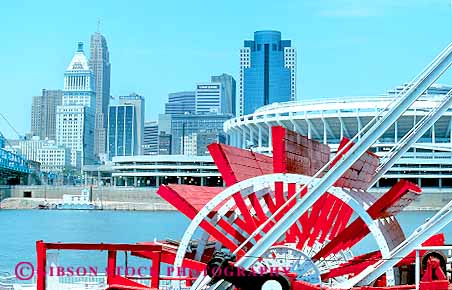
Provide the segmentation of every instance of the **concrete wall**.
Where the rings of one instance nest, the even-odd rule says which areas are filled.
[[[5,185],[0,185],[0,201],[6,198],[12,197],[11,196],[11,186]]]
[[[92,187],[93,201],[98,199],[104,201],[131,202],[158,202],[156,203],[166,202],[156,194],[156,188],[130,188],[122,187],[124,188],[116,187]],[[12,186],[10,192],[9,197],[18,198],[24,198],[27,194],[31,194],[31,198],[61,199],[64,194],[80,194],[83,188],[84,187],[66,186]]]
[[[156,194],[157,189],[148,187],[144,188],[124,187],[93,187],[93,201],[123,202],[152,204],[158,206],[162,206],[166,207],[168,203]],[[24,192],[31,192],[31,198],[61,199],[63,194],[80,194],[83,187],[65,186],[4,186],[0,188],[0,192],[3,200],[5,197],[20,198],[24,198]],[[425,210],[430,209],[434,210],[442,207],[452,199],[452,189],[424,188],[422,196],[411,204],[407,209],[412,210]],[[370,191],[378,196],[389,190],[387,189],[378,189]]]

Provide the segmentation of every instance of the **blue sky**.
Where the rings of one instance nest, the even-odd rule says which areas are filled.
[[[239,67],[239,50],[245,39],[251,39],[254,31],[264,29],[281,30],[284,39],[291,39],[298,52],[298,99],[379,94],[414,77],[438,53],[452,40],[452,12],[450,0],[284,0],[277,1],[255,0],[203,1],[199,0],[181,1],[158,1],[154,0],[130,1],[44,1],[15,1],[3,2],[0,11],[0,81],[2,106],[0,110],[22,134],[30,130],[31,97],[40,94],[42,88],[51,89],[62,88],[64,71],[75,50],[77,41],[83,41],[88,48],[90,34],[96,30],[97,18],[102,20],[101,31],[107,38],[112,66],[111,93],[115,96],[136,92],[146,97],[146,119],[154,119],[161,112],[168,93],[181,90],[192,90],[196,82],[209,81],[211,74],[230,73],[237,79]],[[0,118],[0,129],[6,136],[14,138],[15,134]],[[448,74],[440,81],[452,84],[452,74]]]

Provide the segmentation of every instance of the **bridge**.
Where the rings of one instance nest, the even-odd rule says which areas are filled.
[[[17,154],[8,151],[0,147],[0,184],[16,184],[21,183],[21,179],[25,178],[29,174],[31,173],[31,169],[30,162],[25,158]]]

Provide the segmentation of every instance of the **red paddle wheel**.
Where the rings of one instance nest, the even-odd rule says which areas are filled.
[[[157,193],[192,221],[179,243],[158,242],[133,245],[109,245],[51,244],[38,242],[38,265],[45,268],[45,253],[47,249],[65,249],[108,250],[108,269],[115,269],[117,251],[129,251],[135,256],[152,260],[151,288],[159,288],[163,279],[170,280],[174,289],[188,289],[200,274],[217,251],[235,253],[236,259],[247,257],[247,251],[259,242],[306,192],[300,190],[330,159],[330,147],[282,127],[272,127],[273,157],[223,144],[210,144],[209,150],[226,184],[226,188],[187,185],[162,185]],[[421,194],[421,190],[417,185],[402,179],[379,198],[366,191],[379,164],[379,158],[371,152],[365,152],[353,165],[309,210],[297,220],[283,236],[260,257],[248,271],[276,271],[289,279],[291,289],[318,289],[328,287],[341,290],[343,283],[376,262],[385,260],[391,251],[406,238],[395,216]],[[414,262],[414,252],[375,281],[375,285],[397,289],[414,289],[413,286],[400,287],[400,269]],[[150,289],[143,284],[118,275],[113,271],[107,271],[109,289]],[[358,256],[353,255],[352,248],[367,236],[373,237],[378,249]],[[161,277],[160,263],[174,267],[173,277]],[[423,245],[444,245],[444,235],[435,235]],[[343,139],[338,149],[344,154],[352,147],[346,148],[349,140]],[[45,276],[39,275],[38,290],[45,290]],[[192,289],[203,289],[201,274]],[[342,156],[335,156],[331,166]],[[265,289],[285,289],[281,288],[260,288]],[[249,238],[257,230],[257,235]],[[227,265],[234,265],[232,260]]]

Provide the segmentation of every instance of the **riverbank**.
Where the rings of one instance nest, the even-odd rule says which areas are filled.
[[[108,201],[104,201],[96,204],[103,210],[118,210],[141,211],[173,211],[176,209],[168,203],[164,202],[164,201],[160,203],[156,202],[151,203],[147,202],[128,202]],[[9,210],[37,209],[38,209],[39,205],[48,204],[56,204],[61,203],[61,199],[28,198],[7,198],[0,203],[0,209]]]
[[[138,211],[172,211],[177,210],[171,205],[162,199],[162,202],[129,202],[107,201],[95,203],[101,208],[105,210],[115,210]],[[0,202],[0,209],[11,210],[38,209],[39,205],[48,204],[56,204],[61,203],[61,199],[28,198],[8,198]],[[439,206],[423,205],[419,206],[414,205],[406,207],[403,211],[436,211],[442,208]]]
[[[92,187],[92,200],[102,204],[103,209],[114,210],[159,211],[174,210],[174,208],[157,194],[157,188],[145,187]],[[1,207],[5,209],[33,209],[46,202],[60,204],[64,194],[80,194],[84,187],[66,186],[9,186],[7,187],[0,187],[0,191]],[[424,188],[422,195],[408,206],[405,211],[436,211],[440,209],[452,199],[452,188]],[[388,189],[378,188],[369,191],[376,196],[380,196],[385,193]]]
[[[170,204],[163,199],[156,193],[157,188],[153,188],[115,187],[91,187],[91,200],[95,202],[99,207],[108,210],[154,211],[159,211],[176,210]],[[0,204],[2,209],[35,209],[44,204],[57,204],[62,203],[63,195],[67,194],[72,195],[80,195],[83,190],[89,187],[71,186],[12,186],[0,188],[0,199],[3,199]]]

